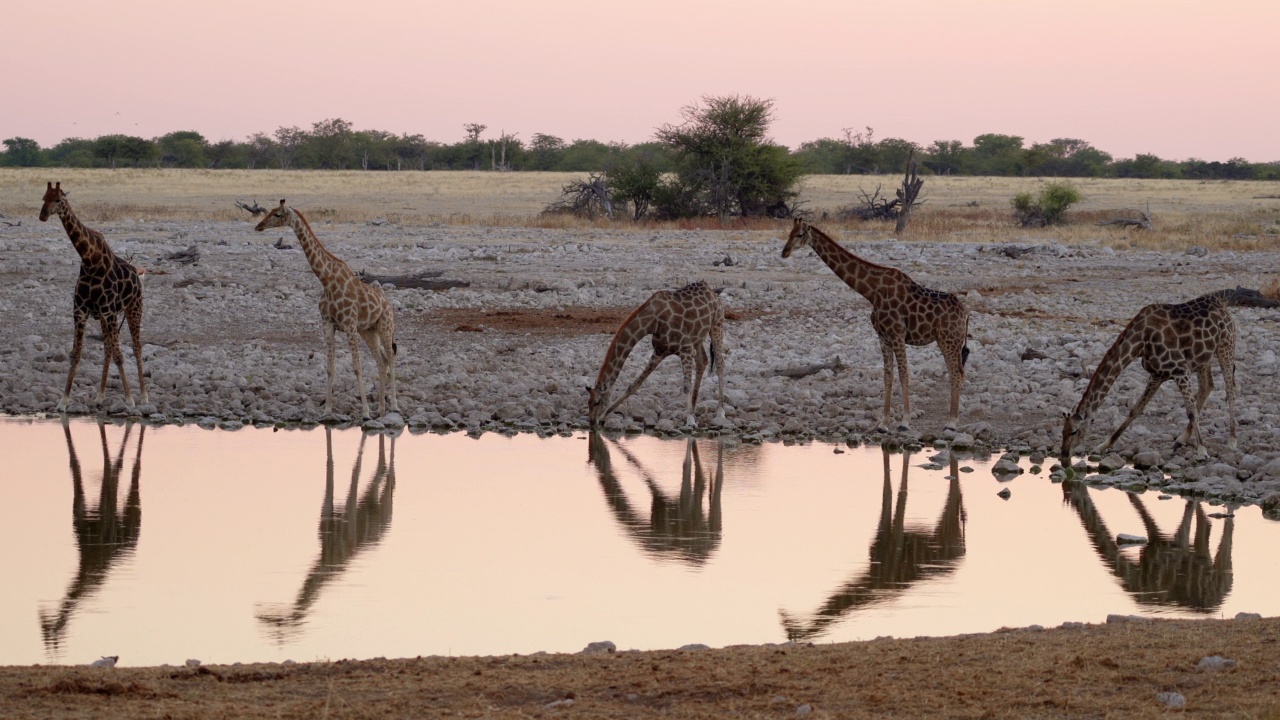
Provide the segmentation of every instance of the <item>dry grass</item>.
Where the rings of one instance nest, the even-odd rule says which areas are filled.
[[[72,193],[82,216],[94,223],[132,219],[210,221],[247,220],[247,214],[233,206],[235,201],[256,199],[265,206],[285,196],[315,221],[364,222],[380,218],[406,227],[432,224],[535,227],[553,229],[720,229],[715,219],[656,224],[539,215],[544,206],[559,196],[561,186],[580,175],[573,173],[416,172],[311,171],[96,170],[0,168],[0,212],[10,219],[34,219],[46,180],[60,180]],[[1073,223],[1056,228],[1022,229],[1012,223],[1008,200],[1021,190],[1036,191],[1043,181],[1035,178],[927,178],[923,189],[928,202],[918,210],[904,238],[910,240],[1035,243],[1044,242],[1103,244],[1118,248],[1181,250],[1197,245],[1212,249],[1264,250],[1280,244],[1280,201],[1252,196],[1280,194],[1280,182],[1073,179],[1085,200],[1068,213]],[[883,183],[882,192],[891,193],[898,180],[895,176],[810,176],[801,185],[804,208],[818,216],[856,202],[859,189],[870,192]],[[1155,225],[1152,231],[1099,227],[1096,223],[1149,204]],[[828,223],[843,237],[884,238],[891,230],[884,223]],[[731,222],[728,229],[771,229],[785,226],[780,221],[752,220]]]
[[[1202,717],[1280,718],[1280,619],[1121,623],[1044,631],[1016,631],[948,638],[899,639],[835,645],[743,647],[709,651],[382,660],[296,665],[177,668],[0,668],[0,705],[6,718],[155,717],[182,718],[267,718],[536,717],[665,718],[780,717],[843,718],[922,717],[1020,718],[1157,718],[1171,712],[1155,696],[1175,692],[1186,698],[1185,712]],[[1198,661],[1211,654],[1237,661],[1234,667],[1213,671],[1197,670]]]

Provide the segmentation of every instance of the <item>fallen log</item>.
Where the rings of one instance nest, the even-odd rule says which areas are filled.
[[[235,201],[235,206],[250,213],[251,217],[255,217],[264,214],[268,211],[259,205],[254,198],[253,205],[249,205],[239,200]]]
[[[435,279],[444,273],[440,271],[425,271],[414,275],[386,276],[374,275],[362,270],[359,274],[362,281],[369,283],[376,282],[383,285],[391,285],[398,289],[413,289],[444,290],[457,287],[469,287],[471,282],[467,281],[444,279]]]
[[[1243,307],[1272,308],[1280,307],[1280,300],[1269,298],[1256,289],[1251,289],[1238,286],[1232,291],[1222,291],[1230,304]]]
[[[161,260],[169,260],[178,262],[182,264],[191,264],[199,261],[200,253],[196,245],[191,245],[186,250],[170,253],[162,257]]]
[[[800,379],[815,374],[824,370],[832,370],[834,373],[846,367],[838,355],[830,362],[814,364],[791,368],[787,368],[773,371],[770,375],[786,377],[792,379]]]

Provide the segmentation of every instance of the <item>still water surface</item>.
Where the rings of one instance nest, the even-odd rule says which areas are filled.
[[[1108,612],[1174,617],[1232,616],[1240,611],[1280,614],[1280,578],[1274,570],[1280,525],[1245,507],[1232,518],[1208,517],[1223,510],[1202,503],[1051,484],[1042,474],[997,483],[986,461],[967,459],[941,471],[922,468],[932,451],[906,456],[866,447],[838,452],[830,445],[725,445],[710,439],[434,435],[366,436],[357,431],[211,431],[185,427],[0,419],[6,547],[0,558],[0,664],[82,663],[113,654],[129,665],[179,664],[189,657],[211,663],[581,650],[588,642],[609,639],[625,649],[811,640],[820,642],[988,631],[1006,626],[1104,620]],[[1118,532],[1153,538],[1146,547],[1116,547]]]

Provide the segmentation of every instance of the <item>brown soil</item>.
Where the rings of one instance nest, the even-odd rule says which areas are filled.
[[[600,308],[570,307],[561,309],[492,309],[458,308],[433,310],[428,323],[456,332],[494,332],[561,337],[571,337],[592,334],[613,334],[634,308]],[[733,322],[758,318],[770,313],[757,309],[739,309],[726,312],[726,320]]]
[[[1069,717],[1159,718],[1170,712],[1156,694],[1175,691],[1186,699],[1185,712],[1204,717],[1280,718],[1280,617],[1276,619],[1126,622],[1069,629],[1007,631],[946,638],[888,639],[840,645],[739,647],[718,650],[353,661],[318,664],[162,668],[0,667],[0,715],[6,718],[90,718],[131,717],[199,718],[604,717],[610,718],[835,717],[961,717],[984,718]],[[1199,660],[1212,654],[1236,661],[1234,668],[1198,671]]]

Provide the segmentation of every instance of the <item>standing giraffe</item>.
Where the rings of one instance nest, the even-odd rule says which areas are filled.
[[[887,431],[892,423],[892,391],[895,358],[902,391],[903,417],[898,430],[909,430],[910,411],[906,345],[925,345],[937,342],[950,376],[950,407],[946,430],[955,431],[958,421],[960,392],[964,377],[964,365],[969,353],[966,342],[969,314],[960,299],[952,294],[922,287],[900,270],[871,263],[851,253],[822,231],[797,217],[782,253],[783,258],[788,258],[795,249],[808,245],[841,280],[868,300],[872,306],[871,323],[879,337],[884,365],[884,402],[880,430]]]
[[[711,347],[710,366],[717,373],[719,409],[716,422],[724,422],[723,397],[726,353],[722,345],[724,310],[717,293],[701,280],[675,290],[662,290],[655,293],[635,310],[619,327],[606,353],[595,386],[588,388],[588,404],[590,427],[597,428],[605,417],[636,391],[663,359],[673,355],[679,355],[683,372],[683,391],[687,399],[687,426],[696,427],[694,409],[703,374],[709,363],[705,346],[709,337]],[[609,406],[611,392],[628,356],[640,340],[652,334],[653,354],[647,366],[616,402]]]
[[[1213,387],[1211,360],[1216,357],[1223,376],[1229,408],[1229,449],[1236,450],[1235,384],[1234,380],[1236,328],[1227,306],[1235,304],[1234,289],[1206,294],[1183,304],[1150,304],[1141,309],[1129,323],[1100,361],[1074,411],[1064,415],[1062,458],[1069,458],[1071,451],[1086,432],[1092,415],[1101,404],[1122,371],[1138,358],[1150,376],[1147,386],[1121,425],[1096,451],[1107,452],[1143,410],[1165,380],[1173,379],[1183,397],[1188,418],[1187,427],[1174,443],[1179,446],[1195,440],[1198,455],[1202,458],[1208,454],[1199,429],[1199,415]],[[1191,375],[1198,377],[1198,392],[1193,396],[1190,389]]]
[[[319,307],[323,322],[327,347],[327,365],[328,385],[325,414],[332,414],[335,367],[335,331],[340,330],[347,334],[359,391],[363,418],[370,417],[363,378],[357,335],[363,337],[378,366],[379,378],[379,413],[385,413],[388,384],[392,411],[399,412],[396,393],[394,325],[393,308],[380,287],[364,283],[348,265],[325,248],[301,213],[286,205],[286,200],[282,199],[278,208],[273,209],[256,227],[257,231],[286,226],[293,229],[311,267],[321,284],[323,292]]]
[[[134,409],[134,403],[124,368],[123,357],[119,344],[120,320],[122,314],[128,322],[137,369],[141,404],[149,404],[142,358],[141,327],[143,308],[143,294],[139,271],[112,251],[101,232],[83,225],[73,211],[59,183],[48,183],[39,216],[40,221],[46,222],[52,213],[58,216],[82,260],[73,300],[74,339],[70,357],[70,366],[63,395],[56,409],[64,414],[69,404],[74,377],[80,360],[86,323],[91,316],[99,319],[104,339],[104,362],[97,400],[100,409],[105,407],[105,394],[111,361],[115,359],[127,408]]]

